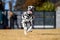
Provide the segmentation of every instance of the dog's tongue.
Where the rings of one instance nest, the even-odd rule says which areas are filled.
[[[28,14],[32,14],[32,11],[27,11]]]

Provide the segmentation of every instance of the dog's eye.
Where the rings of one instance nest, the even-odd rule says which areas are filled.
[[[29,8],[31,8],[30,6]]]

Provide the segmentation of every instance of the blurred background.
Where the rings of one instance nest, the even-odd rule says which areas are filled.
[[[59,4],[60,6],[60,0],[0,0],[0,16],[1,14],[0,19],[0,29],[21,29],[22,28],[21,21],[21,16],[24,11],[27,11],[28,6],[32,5],[33,6],[35,7],[34,13],[32,13],[36,16],[35,17],[33,21],[33,28],[56,28],[56,8]]]

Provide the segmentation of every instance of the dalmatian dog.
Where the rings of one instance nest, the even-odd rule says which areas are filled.
[[[26,36],[27,32],[28,32],[32,31],[32,27],[33,15],[31,14],[33,14],[32,10],[34,7],[33,6],[29,6],[28,9],[28,11],[24,12],[23,11],[22,18],[22,26],[24,29],[24,33]]]

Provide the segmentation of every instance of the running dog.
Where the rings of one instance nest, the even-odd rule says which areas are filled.
[[[24,29],[24,33],[26,36],[27,32],[32,31],[32,25],[33,17],[32,12],[33,14],[32,9],[33,7],[30,6],[28,10],[29,11],[23,12],[22,17],[22,26]]]

